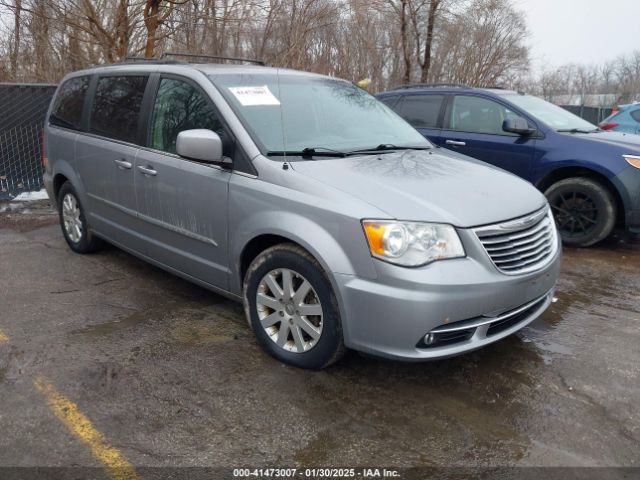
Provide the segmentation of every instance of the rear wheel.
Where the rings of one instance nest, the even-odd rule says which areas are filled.
[[[102,244],[101,240],[94,236],[88,229],[84,211],[73,186],[67,181],[61,187],[57,195],[58,201],[58,208],[61,227],[66,241],[70,248],[77,253],[89,253],[98,249]]]
[[[259,342],[266,351],[279,360],[302,368],[321,369],[335,362],[343,355],[344,349],[341,324],[337,303],[329,281],[317,261],[305,250],[293,244],[281,244],[267,249],[252,262],[245,277],[244,286],[244,305],[247,318]]]
[[[589,178],[575,177],[559,181],[549,187],[545,193],[554,214],[557,226],[564,244],[572,246],[586,247],[591,246],[605,239],[611,234],[616,222],[616,203],[608,189],[598,182]]]

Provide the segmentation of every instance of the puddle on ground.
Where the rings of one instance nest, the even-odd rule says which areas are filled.
[[[576,350],[586,341],[581,333],[584,316],[601,317],[609,322],[616,320],[611,312],[623,312],[626,318],[629,314],[640,313],[640,303],[635,293],[640,286],[640,254],[639,243],[628,242],[611,246],[607,249],[574,249],[566,248],[563,263],[563,270],[558,282],[556,294],[557,300],[544,312],[542,316],[519,334],[523,340],[535,346],[539,352],[545,364],[550,364],[557,356],[573,356]]]
[[[555,356],[560,355],[573,355],[573,351],[571,348],[561,344],[544,338],[543,333],[534,328],[530,327],[522,331],[521,336],[524,343],[532,343],[541,351],[541,355],[544,362],[547,365],[551,364]]]

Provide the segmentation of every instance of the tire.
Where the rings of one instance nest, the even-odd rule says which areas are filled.
[[[339,360],[345,352],[340,315],[336,299],[330,283],[318,262],[305,250],[293,244],[279,244],[264,251],[253,260],[245,276],[243,287],[243,296],[245,315],[259,343],[272,356],[285,363],[307,369],[322,369]],[[285,287],[289,284],[294,295],[288,294]],[[304,309],[309,313],[303,314]]]
[[[70,182],[66,181],[59,190],[57,197],[58,201],[58,209],[61,228],[65,239],[70,248],[75,252],[83,254],[93,252],[99,249],[102,245],[102,241],[90,232],[85,217],[84,210],[75,190]]]
[[[617,215],[616,203],[610,191],[598,181],[583,177],[574,177],[559,181],[552,185],[546,190],[545,194],[554,213],[559,232],[565,245],[581,247],[589,247],[607,238],[612,232],[615,226]]]

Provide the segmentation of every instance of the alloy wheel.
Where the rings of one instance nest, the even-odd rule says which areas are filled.
[[[321,303],[318,295],[308,280],[294,270],[282,268],[269,271],[259,282],[256,297],[256,306],[259,320],[262,327],[274,343],[284,350],[295,353],[304,353],[313,348],[321,337],[323,325],[323,312]]]
[[[80,217],[81,213],[80,207],[77,200],[74,195],[67,193],[64,197],[62,203],[62,214],[63,222],[66,234],[72,242],[77,243],[82,239],[83,229],[82,221]]]
[[[551,204],[559,231],[564,235],[571,236],[577,236],[588,235],[596,226],[598,222],[598,210],[594,201],[588,196],[582,193],[574,191],[569,193],[558,194]]]

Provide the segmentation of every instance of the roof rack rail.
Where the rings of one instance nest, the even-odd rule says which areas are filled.
[[[418,88],[443,88],[447,87],[464,88],[472,88],[467,85],[456,83],[416,83],[412,84],[406,84],[395,87],[393,90],[405,89]]]
[[[160,58],[161,60],[170,57],[176,57],[199,58],[217,60],[231,61],[249,63],[258,65],[265,66],[264,62],[260,60],[249,59],[240,57],[234,57],[211,55],[201,54],[197,54],[174,52],[165,52]]]
[[[160,64],[186,64],[189,62],[175,60],[152,58],[127,56],[122,63],[137,63]]]

